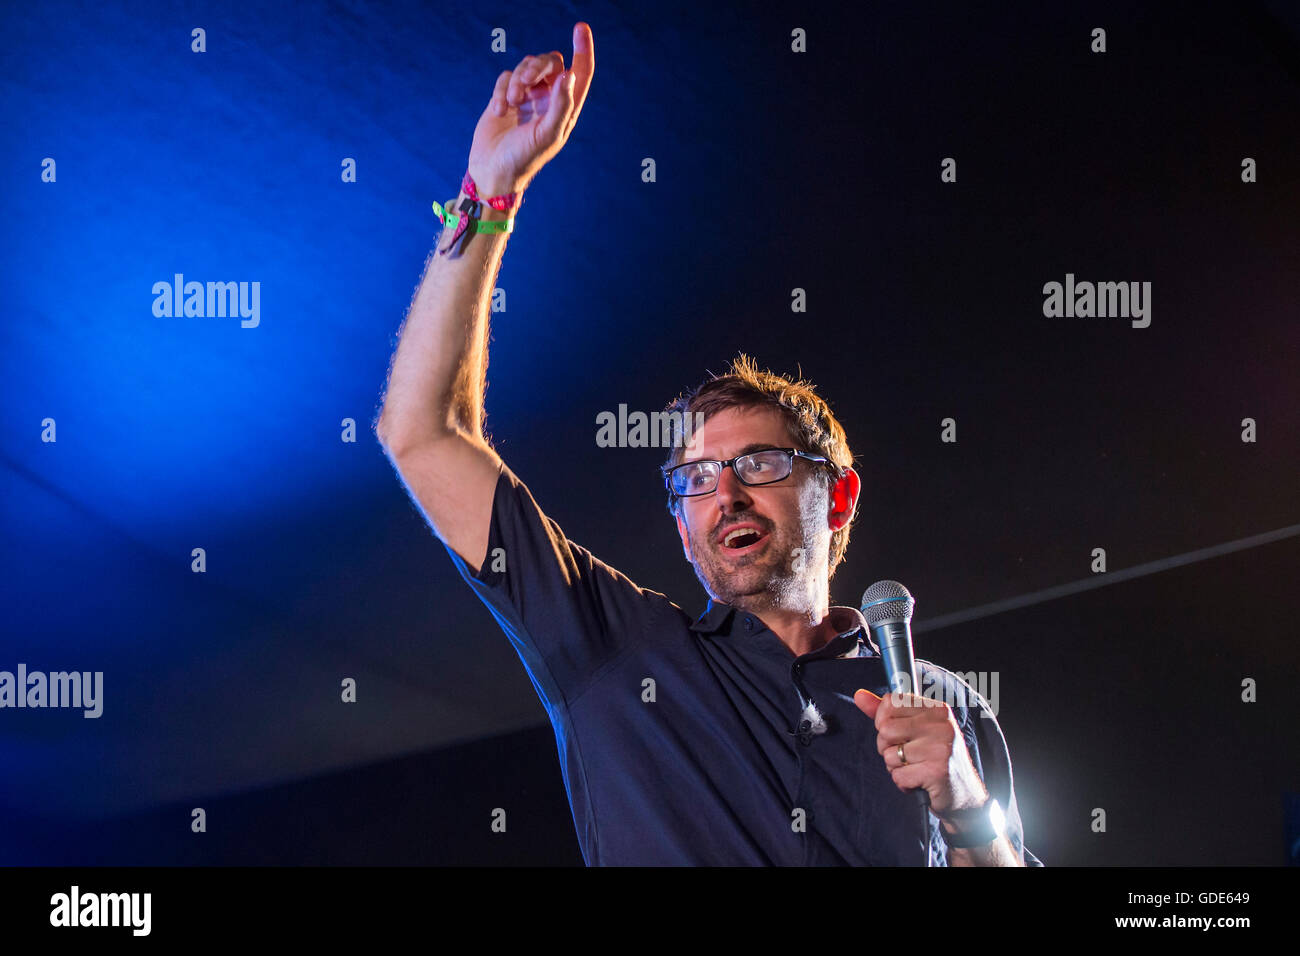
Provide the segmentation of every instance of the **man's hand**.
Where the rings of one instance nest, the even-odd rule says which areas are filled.
[[[928,793],[931,810],[940,818],[982,806],[989,796],[973,765],[962,734],[949,706],[942,701],[911,694],[890,694],[882,698],[860,688],[853,697],[856,705],[874,721],[877,733],[877,749],[898,788],[905,791],[921,787]],[[906,763],[898,756],[900,744]]]
[[[589,24],[579,21],[573,28],[573,66],[566,72],[561,51],[524,57],[513,71],[505,70],[499,75],[491,98],[476,127],[467,166],[482,198],[523,189],[546,163],[562,149],[579,116],[594,74],[593,38]]]
[[[929,796],[930,808],[943,822],[945,832],[958,833],[963,830],[962,819],[985,804],[989,794],[973,765],[963,736],[949,706],[944,702],[911,694],[891,694],[883,698],[859,688],[853,701],[876,724],[878,749],[896,785],[904,791],[923,787]],[[1023,861],[1004,834],[985,847],[949,850],[949,864],[955,866],[1024,866]],[[899,755],[901,744],[906,764]]]

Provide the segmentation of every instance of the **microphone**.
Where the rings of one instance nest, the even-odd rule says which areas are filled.
[[[897,581],[881,580],[872,585],[864,592],[860,609],[868,625],[873,639],[880,649],[886,676],[891,692],[916,693],[917,679],[910,624],[915,602],[907,588]],[[917,787],[913,791],[915,800],[922,810],[922,828],[926,850],[925,865],[929,866],[930,844],[929,803],[927,790]]]
[[[917,683],[910,624],[915,602],[908,589],[897,581],[883,580],[875,583],[864,593],[860,609],[870,629],[872,637],[880,648],[890,691],[913,694]]]

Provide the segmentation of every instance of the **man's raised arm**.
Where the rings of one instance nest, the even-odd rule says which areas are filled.
[[[486,556],[492,506],[501,461],[483,435],[483,402],[486,378],[490,299],[508,234],[480,232],[456,242],[445,256],[438,251],[449,247],[456,228],[445,227],[428,262],[400,333],[375,434],[436,534],[477,572]],[[513,71],[502,71],[475,131],[467,166],[481,200],[513,192],[521,194],[540,168],[562,149],[579,115],[595,68],[590,27],[581,21],[573,29],[573,63],[567,74],[560,51],[525,57]],[[499,213],[484,201],[480,204],[483,221],[500,221],[516,213]],[[463,190],[451,210],[459,213]]]

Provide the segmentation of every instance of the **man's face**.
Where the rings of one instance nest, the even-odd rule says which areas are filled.
[[[750,487],[738,480],[733,466],[723,469],[714,493],[680,499],[677,521],[684,549],[706,591],[716,601],[735,605],[801,607],[806,601],[810,582],[827,576],[828,551],[831,533],[829,499],[823,480],[815,474],[820,465],[796,458],[790,476],[776,483]],[[694,433],[682,460],[704,459],[724,460],[759,449],[796,447],[779,412],[772,408],[734,408],[716,413]],[[732,528],[753,526],[761,539],[739,538],[746,547],[728,547],[725,538]]]

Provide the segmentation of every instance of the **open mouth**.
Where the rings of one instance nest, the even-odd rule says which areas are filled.
[[[733,554],[745,553],[761,545],[768,538],[767,534],[751,528],[745,528],[732,531],[724,539],[722,543],[722,549]]]

